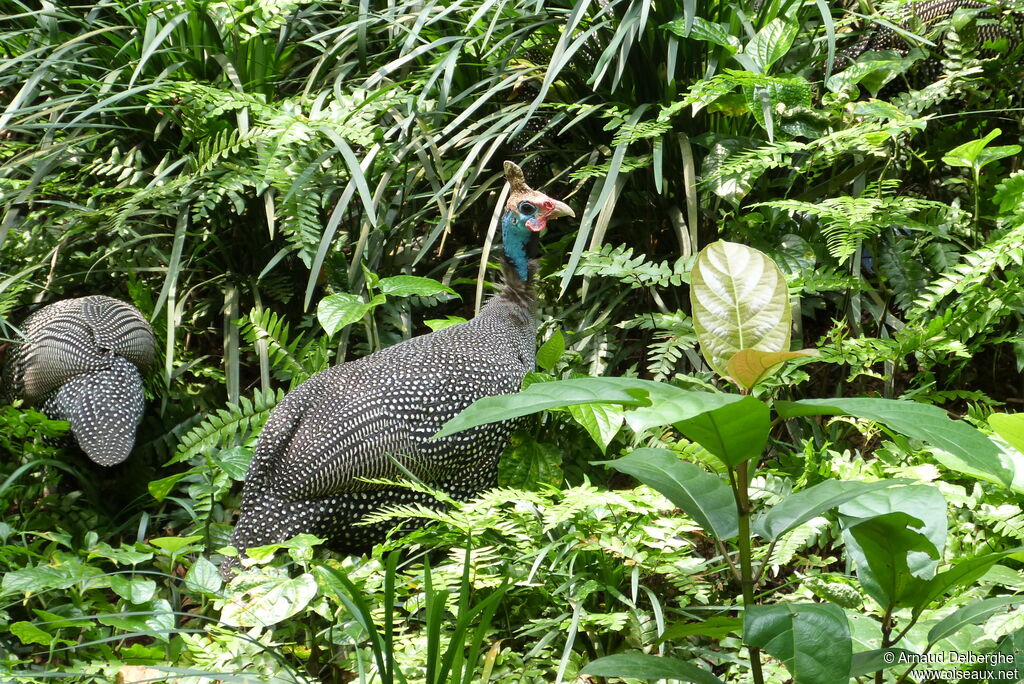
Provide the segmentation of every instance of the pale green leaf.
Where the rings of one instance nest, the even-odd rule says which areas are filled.
[[[623,653],[599,658],[589,663],[580,671],[580,675],[648,680],[665,679],[678,682],[686,682],[694,684],[722,684],[721,680],[709,672],[691,663],[672,658],[638,653]]]
[[[9,626],[9,631],[20,640],[22,644],[34,644],[48,645],[53,641],[53,636],[27,621],[18,621]]]
[[[794,402],[776,401],[775,408],[781,417],[791,417],[805,415],[849,415],[876,421],[897,432],[943,450],[946,454],[937,454],[937,458],[949,468],[1011,487],[1014,477],[1014,469],[992,441],[963,421],[951,420],[940,407],[910,401],[860,397],[851,398],[810,399]]]
[[[398,297],[420,296],[429,297],[444,293],[455,294],[453,289],[436,280],[424,277],[404,275],[399,275],[380,279],[377,285],[380,291],[386,295]]]
[[[723,377],[728,375],[727,361],[741,350],[747,348],[770,352],[788,351],[790,337],[791,313],[787,283],[781,271],[769,257],[759,251],[737,243],[718,241],[707,246],[700,253],[692,270],[690,295],[694,326],[703,356],[714,370]]]
[[[542,369],[550,371],[554,369],[556,365],[563,355],[566,348],[563,334],[560,329],[556,328],[550,338],[541,345],[536,354],[536,362]]]
[[[221,623],[236,627],[268,627],[285,620],[303,610],[316,595],[318,587],[315,579],[310,573],[304,573],[294,578],[279,575],[261,574],[254,576],[245,573],[237,576],[229,587],[229,593],[220,616]]]
[[[371,307],[357,295],[346,293],[338,293],[326,297],[319,302],[317,309],[317,318],[328,335],[333,335],[345,327],[361,319]]]

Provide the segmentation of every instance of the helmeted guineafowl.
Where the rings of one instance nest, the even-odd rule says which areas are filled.
[[[430,439],[446,422],[480,397],[518,392],[524,375],[534,367],[536,335],[532,279],[536,265],[529,257],[531,243],[551,218],[575,215],[568,206],[528,187],[519,166],[505,161],[505,174],[511,189],[502,218],[504,288],[470,321],[408,340],[365,357],[327,369],[298,386],[275,407],[260,436],[245,481],[240,517],[230,542],[238,549],[284,541],[301,532],[325,538],[330,549],[358,554],[382,539],[393,524],[356,525],[364,516],[394,504],[435,501],[430,497],[404,488],[367,483],[360,478],[403,479],[392,457],[422,482],[462,500],[496,484],[498,458],[506,445],[512,425],[505,423],[487,425],[441,439]],[[229,559],[221,567],[226,577],[235,562]]]
[[[155,339],[150,325],[134,306],[108,296],[90,296],[54,302],[29,316],[21,326],[22,339],[12,344],[6,352],[0,382],[0,404],[22,398],[27,406],[37,407],[50,418],[69,421],[73,437],[88,457],[100,465],[109,466],[125,461],[134,446],[136,429],[145,407],[141,375],[147,371],[154,358]]]

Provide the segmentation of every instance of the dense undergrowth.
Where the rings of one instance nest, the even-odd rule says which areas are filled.
[[[841,72],[834,57],[881,17],[898,17],[898,2],[846,9],[819,1],[653,3],[649,0],[394,2],[113,0],[81,5],[9,2],[0,29],[0,338],[15,340],[17,323],[40,303],[100,292],[133,301],[152,322],[161,352],[146,385],[148,405],[133,458],[110,470],[92,465],[61,437],[67,426],[20,407],[0,407],[1,671],[5,680],[132,681],[591,681],[652,666],[692,681],[927,681],[905,661],[887,669],[882,652],[1018,654],[1024,639],[1021,608],[1024,468],[1017,432],[990,417],[1019,410],[1024,394],[1024,175],[1021,171],[1020,43],[978,46],[978,27],[998,21],[1014,32],[1013,13],[962,11],[917,32],[911,52],[867,54]],[[629,403],[571,405],[568,393],[516,435],[501,465],[501,488],[437,517],[442,520],[359,559],[330,556],[305,537],[275,550],[227,587],[216,572],[260,426],[284,393],[319,370],[471,314],[486,293],[503,159],[521,162],[531,183],[574,206],[579,223],[554,225],[541,242],[539,367],[528,392],[571,377],[638,378],[712,397],[738,391],[702,355],[690,299],[695,256],[720,238],[756,248],[779,264],[792,317],[792,347],[818,349],[756,384],[745,398],[775,409],[757,453],[731,462],[680,420],[640,421]],[[901,399],[945,409],[995,454],[985,463],[875,415],[806,416],[784,404],[810,398]],[[749,540],[658,478],[623,465],[647,448],[663,449],[705,488],[753,515],[805,502],[792,527],[756,523]],[[827,642],[788,653],[744,621],[742,557],[758,574],[750,607],[819,616]],[[375,300],[382,278],[405,274],[430,277],[445,285]],[[812,651],[829,653],[846,647],[846,670],[816,669]],[[891,540],[887,588],[870,544],[877,538]],[[813,631],[795,617],[779,637],[806,642]],[[604,661],[604,656],[664,655],[675,661]],[[840,488],[813,506],[805,493],[820,485]],[[941,61],[937,79],[922,77],[929,54]]]

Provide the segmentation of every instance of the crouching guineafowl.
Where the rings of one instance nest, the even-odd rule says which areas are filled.
[[[72,435],[87,456],[100,465],[109,466],[125,461],[134,446],[136,428],[143,415],[144,401],[141,375],[147,371],[154,358],[155,339],[150,325],[134,306],[108,296],[91,296],[54,302],[29,316],[21,326],[22,337],[6,350],[0,381],[0,404],[22,398],[27,406],[37,407],[50,418],[69,421]]]
[[[363,517],[395,503],[433,503],[433,499],[405,488],[366,483],[362,478],[403,479],[392,458],[422,482],[462,500],[496,484],[498,458],[505,447],[512,426],[506,423],[486,425],[441,439],[430,439],[446,422],[480,397],[518,392],[525,373],[534,367],[536,336],[532,279],[536,266],[529,256],[537,235],[551,218],[575,215],[568,206],[528,187],[520,167],[505,161],[505,174],[511,190],[501,219],[504,257],[502,291],[487,302],[473,320],[408,340],[365,357],[322,371],[296,388],[277,405],[263,428],[245,481],[241,511],[231,542],[238,550],[283,541],[302,532],[326,538],[329,548],[346,553],[363,553],[384,537],[393,524],[356,525]],[[222,565],[222,573],[229,576],[232,559]]]

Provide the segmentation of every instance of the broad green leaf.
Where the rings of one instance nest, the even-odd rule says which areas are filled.
[[[10,633],[17,637],[21,643],[26,645],[36,643],[34,644],[49,645],[53,640],[53,636],[39,628],[30,622],[24,621],[18,621],[9,626]]]
[[[640,448],[617,460],[598,462],[619,471],[628,474],[661,493],[693,519],[715,538],[723,540],[735,537],[738,532],[738,519],[735,500],[730,488],[719,476],[709,473],[698,466],[682,460],[674,453],[664,449]]]
[[[721,680],[709,672],[690,663],[676,659],[639,653],[627,653],[602,657],[592,661],[581,670],[579,674],[600,677],[610,677],[651,680],[656,679],[667,679],[680,682],[689,682],[695,684],[722,684]]]
[[[567,407],[569,412],[577,423],[583,427],[601,449],[602,453],[606,452],[609,443],[619,432],[624,421],[624,410],[620,405],[598,404],[578,404]]]
[[[226,473],[232,480],[239,481],[243,481],[247,473],[252,457],[252,450],[241,446],[237,446],[232,448],[220,450],[213,454],[212,459],[217,467]]]
[[[925,535],[910,528],[923,525],[920,521],[905,513],[895,512],[860,521],[844,529],[844,539],[857,567],[857,575],[865,591],[883,608],[896,607],[913,602],[912,597],[920,594],[926,580],[914,575],[909,560],[910,554],[919,554],[931,559],[939,559],[939,551]]]
[[[498,464],[498,477],[499,485],[505,487],[532,489],[545,484],[558,487],[564,482],[564,474],[562,468],[563,454],[556,445],[546,441],[537,441],[528,431],[518,431],[512,435],[510,442]]]
[[[192,535],[194,536],[174,537],[162,537],[150,539],[149,543],[172,554],[180,553],[186,547],[202,539],[202,535]]]
[[[149,493],[158,501],[163,501],[166,496],[171,492],[176,484],[182,479],[196,471],[195,468],[185,472],[175,474],[161,479],[150,481],[147,486]]]
[[[980,169],[983,164],[979,163],[979,157],[989,142],[993,140],[1001,134],[1001,130],[996,128],[984,137],[979,139],[972,140],[956,147],[943,156],[942,161],[950,166]]]
[[[175,616],[168,601],[164,599],[158,599],[139,606],[133,606],[131,611],[127,611],[123,614],[110,613],[97,616],[96,620],[101,624],[128,632],[140,632],[147,633],[162,641],[167,642],[175,629]]]
[[[833,75],[826,81],[826,87],[830,92],[838,93],[860,84],[864,86],[874,97],[883,86],[909,69],[923,55],[918,49],[905,56],[889,51],[863,55],[849,67],[841,72]],[[901,114],[900,118],[906,117]]]
[[[841,504],[839,512],[845,525],[851,525],[857,520],[864,520],[885,514],[899,512],[907,514],[924,525],[914,525],[916,531],[924,535],[937,549],[941,559],[947,536],[947,508],[945,500],[938,488],[923,483],[905,487],[875,489]],[[926,579],[933,578],[938,564],[924,554],[920,554],[910,562],[911,572],[916,576]],[[856,542],[848,542],[852,548],[856,548]]]
[[[727,364],[727,370],[730,378],[742,387],[751,389],[763,380],[772,375],[784,362],[795,358],[815,356],[819,354],[816,349],[806,349],[794,351],[769,352],[747,348],[740,350],[730,358]]]
[[[74,585],[81,585],[82,590],[100,585],[106,586],[105,574],[100,568],[71,559],[66,559],[57,566],[42,565],[4,572],[2,583],[2,595],[15,594],[33,594],[52,589],[65,589]]]
[[[377,284],[380,292],[386,295],[398,297],[421,296],[426,297],[433,296],[443,293],[456,294],[454,290],[440,282],[431,278],[404,275],[382,278]]]
[[[786,497],[778,504],[757,516],[752,523],[752,532],[767,540],[775,540],[787,532],[812,519],[858,496],[874,490],[912,482],[905,479],[871,482],[827,480]]]
[[[963,421],[953,420],[939,407],[910,401],[857,397],[853,398],[810,399],[793,402],[781,401],[774,404],[779,415],[785,418],[808,415],[848,415],[875,421],[884,425],[896,432],[921,441],[947,452],[949,456],[941,455],[936,456],[947,468],[1009,486],[1013,483],[1013,470],[994,443],[977,430]]]
[[[987,573],[992,566],[1009,555],[1021,551],[1021,546],[1005,551],[961,560],[950,568],[936,574],[927,584],[916,598],[913,613],[915,618],[919,616],[935,601],[944,596],[956,587],[967,587],[972,585],[980,578]]]
[[[304,609],[317,593],[317,582],[311,574],[304,573],[292,579],[285,575],[261,574],[254,576],[247,574],[238,575],[228,588],[230,592],[224,602],[220,620],[225,624],[237,627],[268,627],[287,619]]]
[[[108,559],[120,565],[135,565],[152,559],[154,554],[150,552],[139,551],[132,547],[122,544],[119,548],[115,549],[105,542],[99,542],[95,546],[90,548],[87,558],[90,560],[97,557]]]
[[[899,661],[900,655],[913,657],[915,654],[903,649],[889,648],[854,653],[851,661],[850,678],[862,677],[897,665],[916,662],[913,660]]]
[[[1011,682],[1016,678],[1019,682],[1021,674],[1024,670],[1024,629],[1019,629],[999,640],[999,647],[993,652],[1005,656],[993,665],[986,665],[985,669],[992,673],[1000,673],[990,675],[990,682],[1000,681]]]
[[[849,625],[845,612],[836,605],[819,603],[785,603],[766,606],[747,606],[744,612],[744,642],[751,646],[759,647],[784,663],[795,684],[847,684],[852,660],[852,644]]]
[[[742,401],[743,395],[681,389],[666,383],[652,383],[647,387],[649,403],[636,407],[626,413],[626,421],[632,430],[639,434],[651,428],[661,428],[694,418],[702,414]]]
[[[770,411],[767,404],[751,396],[742,396],[740,400],[702,413],[694,417],[674,423],[675,427],[690,440],[698,443],[728,466],[736,466],[746,461],[760,457],[767,443],[771,426]]]
[[[794,23],[785,22],[779,18],[775,18],[761,29],[747,45],[744,50],[744,54],[748,56],[758,68],[752,70],[764,72],[788,52],[798,32],[798,26]]]
[[[1021,145],[1005,145],[1003,146],[988,147],[981,151],[976,162],[979,170],[990,163],[1004,158],[1013,157],[1019,155],[1022,150]]]
[[[563,334],[560,329],[556,329],[549,339],[543,343],[537,351],[536,358],[537,365],[544,369],[549,371],[553,369],[564,354],[566,348]]]
[[[999,413],[993,413],[988,420],[989,424],[998,435],[1014,448],[1023,453],[1024,453],[1024,413],[1011,414]]]
[[[441,438],[480,425],[519,417],[554,408],[562,408],[575,404],[605,403],[631,405],[645,405],[649,403],[649,393],[658,387],[659,383],[631,378],[603,378],[587,377],[559,381],[534,383],[517,394],[486,397],[475,402],[457,416],[446,423],[434,438]]]
[[[90,620],[91,616],[84,616],[77,619],[69,619],[68,617],[49,612],[41,609],[33,609],[32,611],[39,620],[38,624],[44,625],[49,630],[58,630],[66,627],[77,628],[82,628],[86,620]]]
[[[360,320],[375,304],[383,302],[382,295],[377,295],[372,303],[366,304],[358,295],[347,293],[338,293],[326,297],[319,302],[317,309],[317,318],[328,335],[333,335],[345,327]]]
[[[705,41],[728,49],[733,53],[740,48],[740,41],[730,31],[728,25],[710,22],[698,16],[694,16],[689,32],[686,28],[686,22],[685,18],[678,19],[665,24],[665,28],[682,37]]]
[[[443,319],[426,319],[422,322],[432,331],[436,331],[459,324],[465,323],[467,319],[457,316],[449,316]]]
[[[301,533],[286,541],[251,547],[246,549],[247,558],[243,559],[243,565],[267,563],[272,560],[277,552],[282,549],[298,549],[317,545],[322,543],[326,540],[311,534]]]
[[[111,589],[120,596],[135,605],[147,603],[154,598],[157,588],[156,584],[153,580],[121,574],[110,574],[109,578]]]
[[[1024,596],[1005,596],[978,600],[963,606],[933,626],[928,634],[928,643],[933,644],[954,634],[966,625],[981,623],[997,612],[1001,611],[1007,606],[1024,602]]]
[[[213,563],[203,556],[199,556],[189,569],[184,579],[185,586],[192,591],[210,595],[218,594],[223,585],[218,569]]]
[[[758,124],[768,130],[771,124],[766,117],[781,109],[792,109],[796,107],[804,107],[808,108],[812,106],[812,93],[810,84],[804,78],[788,75],[775,77],[764,77],[757,82],[744,85],[742,90],[748,110]]]
[[[697,622],[679,623],[668,625],[658,642],[668,642],[677,641],[690,636],[702,636],[717,640],[730,635],[741,635],[743,623],[741,618],[715,616]]]
[[[771,259],[759,251],[736,243],[718,241],[707,246],[699,254],[692,270],[690,295],[694,326],[703,356],[714,370],[723,377],[728,375],[727,361],[742,349],[749,348],[771,352],[788,351],[790,337],[791,311],[787,284],[783,275]]]

